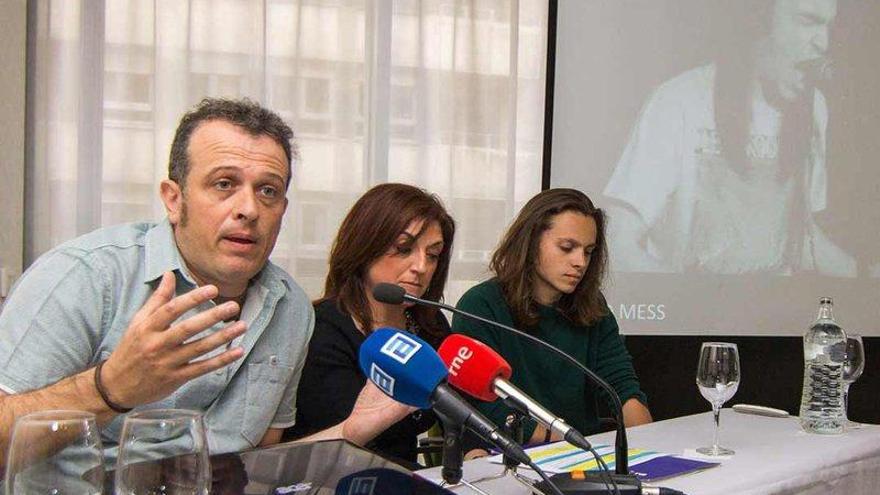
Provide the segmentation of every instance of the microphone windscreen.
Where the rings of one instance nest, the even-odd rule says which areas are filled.
[[[372,290],[372,294],[375,300],[383,303],[399,305],[403,303],[406,293],[405,289],[397,285],[388,283],[378,283]]]
[[[443,341],[438,350],[439,355],[448,368],[448,379],[449,383],[468,394],[484,401],[493,401],[498,398],[494,390],[494,380],[499,377],[509,379],[512,373],[510,365],[495,351],[486,344],[461,334],[452,334]]]
[[[359,363],[363,374],[384,392],[398,402],[424,409],[429,408],[431,395],[437,387],[447,376],[446,366],[429,344],[415,335],[392,328],[381,328],[372,332],[360,346],[359,355]]]

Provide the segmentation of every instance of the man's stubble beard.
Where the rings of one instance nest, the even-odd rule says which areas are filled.
[[[179,224],[180,228],[186,227],[188,222],[188,213],[187,202],[185,194],[181,192],[182,199],[180,215]]]

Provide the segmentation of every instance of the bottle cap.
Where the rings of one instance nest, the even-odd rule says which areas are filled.
[[[830,297],[821,297],[819,303],[822,304],[833,304],[832,298]]]

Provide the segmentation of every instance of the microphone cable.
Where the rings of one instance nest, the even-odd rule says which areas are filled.
[[[558,487],[554,484],[543,470],[537,466],[535,462],[530,460],[527,466],[536,472],[540,476],[556,495],[564,495]]]
[[[599,470],[602,476],[607,491],[616,495],[620,495],[619,488],[614,478],[610,474],[610,470],[605,462],[592,446],[591,446],[589,450],[596,460],[599,466]],[[610,480],[611,486],[609,486],[609,482]],[[611,487],[613,485],[613,492]]]

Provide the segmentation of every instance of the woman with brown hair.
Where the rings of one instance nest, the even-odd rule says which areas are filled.
[[[298,390],[296,424],[285,432],[285,439],[300,438],[338,423],[349,415],[366,380],[358,365],[359,346],[373,330],[383,327],[405,329],[419,336],[436,348],[449,332],[448,321],[435,307],[383,304],[373,299],[372,288],[379,283],[392,283],[401,286],[412,296],[437,301],[442,297],[449,268],[455,225],[438,198],[416,187],[394,183],[378,185],[366,192],[353,206],[342,223],[330,253],[329,268],[323,296],[315,302],[315,326]],[[365,446],[388,457],[416,463],[416,435],[427,430],[436,420],[428,411],[416,411],[391,427]]]
[[[495,277],[470,289],[459,299],[458,308],[500,323],[522,329],[570,354],[611,384],[621,398],[626,426],[650,422],[651,418],[629,355],[624,347],[615,318],[610,311],[600,290],[607,263],[604,212],[593,205],[587,196],[575,189],[551,189],[536,195],[525,205],[504,236],[491,261],[490,267]],[[513,368],[512,383],[584,434],[594,433],[599,426],[596,398],[610,399],[586,381],[583,374],[550,352],[516,336],[489,326],[455,316],[452,331],[469,335],[488,344],[502,355]],[[477,406],[497,424],[502,424],[511,410],[499,400],[492,403],[482,403]],[[551,436],[549,431],[528,421],[523,433],[527,444],[560,439]]]

